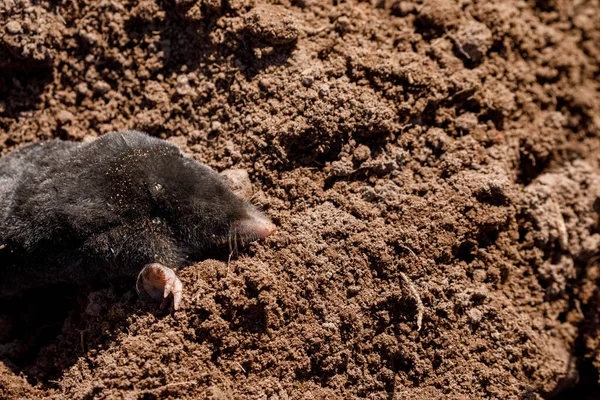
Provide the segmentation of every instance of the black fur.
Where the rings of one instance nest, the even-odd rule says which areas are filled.
[[[117,276],[136,276],[145,264],[155,261],[177,269],[189,258],[195,258],[217,243],[228,240],[234,222],[244,219],[257,210],[231,192],[223,178],[210,168],[184,156],[174,144],[134,131],[105,134],[90,143],[78,143],[55,140],[32,145],[0,158],[0,247],[0,294],[8,294],[22,288],[62,282],[77,283]]]

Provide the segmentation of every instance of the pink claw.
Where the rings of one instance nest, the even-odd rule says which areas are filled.
[[[159,263],[153,263],[145,266],[139,274],[136,286],[138,293],[143,289],[150,297],[158,301],[162,300],[161,309],[165,308],[169,301],[172,296],[171,309],[174,311],[178,309],[181,302],[183,287],[182,283],[176,275],[174,270]]]

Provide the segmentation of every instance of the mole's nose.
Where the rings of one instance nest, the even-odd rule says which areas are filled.
[[[257,231],[259,238],[263,239],[275,233],[276,232],[276,228],[275,224],[270,221],[265,221]]]
[[[259,212],[256,211],[251,213],[244,219],[238,222],[236,228],[240,234],[256,237],[258,239],[263,239],[271,235],[276,232],[276,226],[270,219]]]

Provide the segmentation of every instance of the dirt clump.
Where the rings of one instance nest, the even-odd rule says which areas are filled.
[[[27,68],[38,67],[51,67],[56,55],[56,49],[61,39],[61,33],[64,26],[61,22],[60,17],[55,15],[46,8],[30,4],[25,1],[9,1],[0,6],[0,15],[3,23],[0,27],[0,68],[16,68],[21,65]]]
[[[9,398],[210,398],[537,399],[554,397],[581,383],[598,385],[600,200],[600,102],[597,77],[600,65],[600,7],[595,3],[476,0],[465,2],[429,0],[356,2],[208,0],[31,2],[14,0],[0,5],[0,152],[4,154],[30,142],[51,138],[85,141],[114,130],[138,129],[174,142],[187,154],[220,170],[235,169],[240,192],[262,208],[278,226],[277,233],[229,260],[227,250],[179,272],[186,290],[181,312],[169,316],[135,293],[133,281],[112,281],[28,298],[26,314],[0,310],[0,395]]]
[[[275,45],[292,43],[298,39],[298,24],[292,13],[287,9],[281,6],[264,4],[256,7],[245,15],[246,27],[250,34],[267,42]]]

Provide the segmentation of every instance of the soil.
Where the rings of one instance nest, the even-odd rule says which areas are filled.
[[[332,1],[298,0],[265,2],[248,0],[4,0],[0,5],[0,152],[4,154],[30,142],[56,137],[71,140],[89,140],[107,132],[134,128],[175,142],[189,155],[220,170],[235,168],[247,171],[253,183],[253,201],[277,222],[279,232],[228,262],[224,253],[181,270],[185,293],[182,310],[171,316],[135,294],[133,281],[113,281],[76,288],[54,288],[26,294],[0,317],[0,398],[251,399],[539,399],[596,393],[600,369],[600,222],[600,3],[556,0],[414,0]]]

